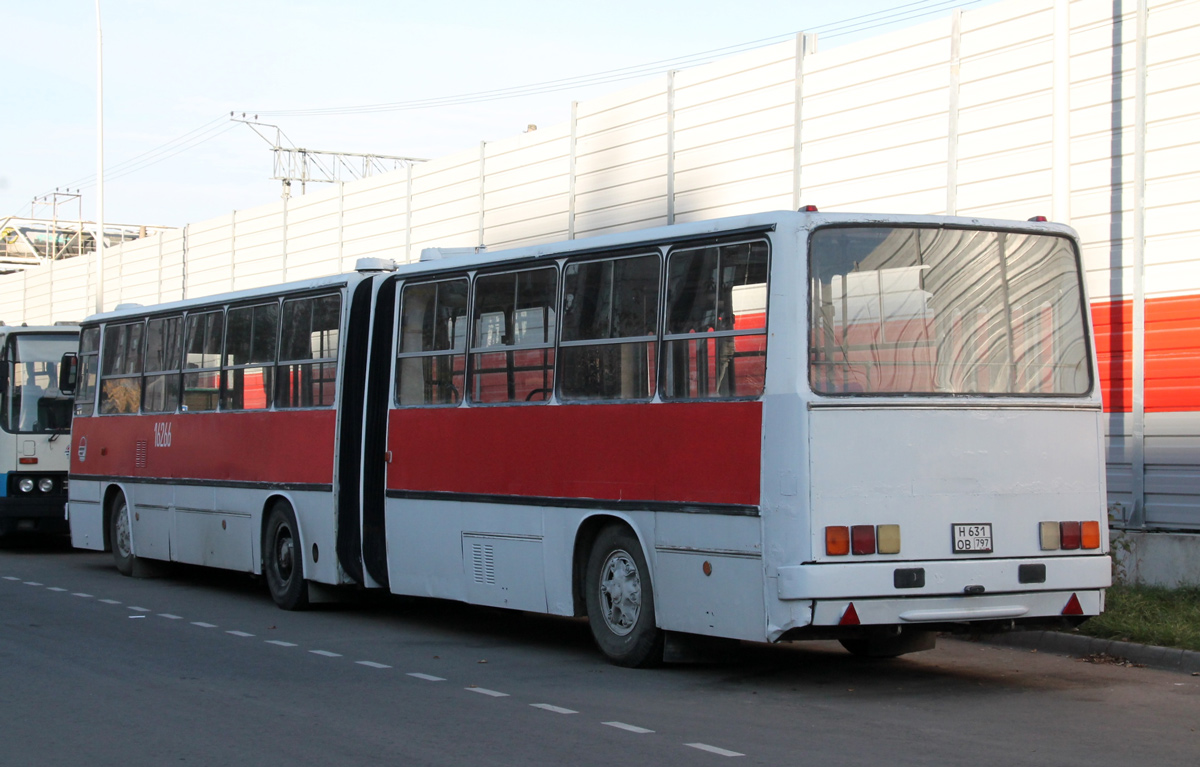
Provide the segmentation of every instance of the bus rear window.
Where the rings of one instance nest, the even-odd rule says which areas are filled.
[[[1079,264],[1069,238],[1029,233],[907,227],[830,227],[815,231],[810,240],[810,382],[814,392],[832,394],[900,394],[1083,395],[1092,389]]]

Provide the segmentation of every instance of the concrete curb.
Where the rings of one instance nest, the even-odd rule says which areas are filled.
[[[1019,631],[986,637],[984,641],[992,644],[1033,649],[1040,651],[1075,657],[1086,657],[1101,653],[1152,668],[1183,673],[1200,673],[1200,652],[1152,646],[1053,631]]]

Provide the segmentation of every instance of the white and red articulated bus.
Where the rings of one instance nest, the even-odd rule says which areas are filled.
[[[830,214],[808,211],[757,214],[489,253],[429,256],[411,265],[365,258],[355,273],[97,315],[83,323],[79,353],[69,518],[75,546],[112,550],[119,569],[132,573],[141,559],[169,560],[264,574],[274,601],[288,610],[328,596],[332,587],[356,587],[588,619],[599,648],[617,664],[645,666],[691,636],[771,642],[834,637],[854,653],[889,656],[931,647],[935,630],[983,631],[1075,622],[1100,613],[1110,580],[1101,397],[1077,240],[1068,227],[1046,223],[917,216]]]
[[[59,367],[63,356],[78,346],[78,328],[64,325],[46,326],[6,326],[0,323],[0,538],[10,534],[37,533],[67,534],[69,528],[66,514],[72,399],[59,390]]]

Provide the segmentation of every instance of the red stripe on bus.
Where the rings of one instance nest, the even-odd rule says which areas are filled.
[[[762,405],[756,402],[530,406],[396,409],[390,413],[388,449],[394,454],[388,473],[388,489],[424,492],[451,492],[490,495],[754,505],[759,503]]]
[[[1200,411],[1200,295],[1146,300],[1146,355],[1145,408],[1147,412],[1177,412]],[[1133,311],[1132,301],[1098,302],[1092,306],[1101,387],[1106,412],[1130,412],[1132,408]]]
[[[336,413],[332,410],[300,410],[292,411],[99,416],[74,418],[72,430],[72,473],[93,475],[287,483],[328,484],[332,483]],[[86,439],[85,460],[79,461],[79,446]],[[140,457],[138,442],[144,443]]]

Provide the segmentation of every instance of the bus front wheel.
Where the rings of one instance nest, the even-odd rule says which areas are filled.
[[[585,594],[590,628],[598,648],[615,664],[630,667],[648,667],[661,663],[663,656],[663,633],[656,625],[653,590],[650,574],[638,540],[631,530],[623,526],[610,526],[601,531],[593,545],[587,562]]]
[[[307,584],[303,576],[303,555],[294,513],[286,503],[277,502],[270,510],[263,540],[263,567],[273,601],[281,608],[287,610],[304,609],[309,603]]]
[[[136,558],[133,552],[130,514],[127,502],[122,492],[114,496],[110,509],[109,520],[109,538],[116,568],[123,575],[132,575]]]

